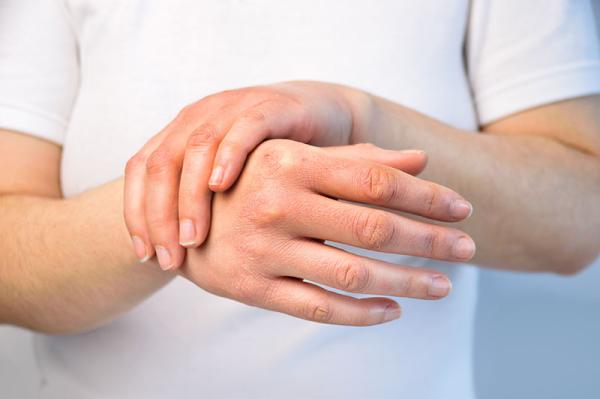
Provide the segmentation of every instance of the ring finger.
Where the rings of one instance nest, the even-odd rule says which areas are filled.
[[[368,294],[415,298],[420,299],[438,299],[447,296],[451,289],[450,280],[443,274],[432,270],[388,263],[350,253],[340,249],[329,246],[313,240],[301,240],[292,255],[288,257],[283,265],[277,265],[274,271],[280,275],[305,279],[337,289],[349,292]]]

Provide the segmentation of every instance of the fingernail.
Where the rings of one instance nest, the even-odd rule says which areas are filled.
[[[452,286],[450,281],[447,277],[440,275],[433,277],[428,288],[428,295],[434,297],[444,297],[448,295],[450,291]]]
[[[179,244],[185,247],[188,246],[192,246],[196,244],[195,237],[196,239],[196,230],[194,222],[190,219],[182,219],[179,224]]]
[[[463,260],[468,260],[472,258],[475,253],[476,248],[474,243],[472,239],[463,236],[456,241],[452,249],[452,253],[455,258]]]
[[[221,167],[220,165],[215,167],[210,177],[209,181],[209,185],[212,186],[216,186],[220,185],[223,179],[224,170],[222,166]]]
[[[146,247],[143,241],[140,237],[136,236],[132,236],[132,242],[136,256],[138,257],[140,263],[144,263],[145,262],[149,259],[149,255],[147,253]]]
[[[394,305],[387,305],[384,311],[384,319],[383,321],[385,322],[397,319],[401,316],[401,308],[396,304]]]
[[[451,203],[450,208],[450,216],[456,219],[465,219],[471,216],[473,209],[472,205],[467,201],[463,199],[456,199]]]
[[[158,261],[160,266],[163,270],[167,270],[171,268],[172,267],[171,262],[171,257],[170,253],[168,249],[162,246],[156,246],[155,249]]]

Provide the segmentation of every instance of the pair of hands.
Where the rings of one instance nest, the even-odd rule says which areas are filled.
[[[210,96],[185,108],[172,123],[150,141],[128,162],[125,177],[125,217],[137,256],[143,261],[156,254],[161,267],[173,270],[181,265],[180,273],[207,291],[245,303],[311,320],[335,324],[370,325],[398,318],[401,310],[396,302],[386,298],[355,298],[331,292],[305,280],[350,292],[427,299],[443,298],[451,289],[447,276],[435,271],[392,264],[352,254],[323,244],[325,239],[368,249],[453,261],[465,261],[473,256],[475,248],[471,238],[459,230],[411,220],[387,210],[396,210],[448,222],[463,220],[471,214],[471,205],[451,189],[413,177],[425,167],[426,155],[419,151],[388,151],[366,144],[348,145],[358,120],[368,113],[361,108],[361,92],[338,86],[314,82],[291,82],[282,84],[229,91]],[[213,197],[212,209],[215,216],[210,222],[212,190],[224,192]],[[324,146],[339,146],[320,148],[302,143]]]

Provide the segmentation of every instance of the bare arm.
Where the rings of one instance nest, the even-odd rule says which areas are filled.
[[[210,197],[204,195],[207,183],[186,173],[185,159],[197,157],[206,162],[207,145],[216,146],[214,136],[223,140],[219,147],[243,148],[239,143],[248,142],[247,151],[257,142],[268,137],[287,137],[329,146],[335,139],[352,143],[369,142],[388,149],[421,149],[428,153],[430,162],[423,176],[461,192],[475,204],[475,216],[460,225],[475,237],[479,248],[475,262],[484,266],[531,271],[550,271],[566,274],[578,271],[596,257],[600,250],[596,237],[600,236],[600,114],[600,97],[581,98],[528,110],[483,127],[481,134],[473,134],[447,125],[395,103],[352,88],[319,82],[295,82],[234,90],[210,96],[188,109],[152,143],[131,160],[129,191],[137,191],[137,195],[130,195],[128,219],[132,235],[146,238],[147,247],[171,248],[173,255],[178,253],[177,217],[190,213],[183,204],[202,204],[206,212],[191,212],[208,220]],[[228,104],[234,115],[219,114],[207,123],[207,104]],[[215,126],[228,126],[228,118],[239,119],[243,129],[220,130],[204,143],[206,130],[213,132]],[[248,111],[239,104],[240,98],[270,104],[270,108]],[[182,129],[177,121],[191,118],[201,125],[199,129]],[[238,170],[244,161],[246,153],[237,153],[229,170]],[[283,87],[285,92],[293,101],[281,102]],[[236,179],[236,173],[229,173],[228,185]],[[154,231],[150,235],[161,239],[149,241],[147,230]],[[167,262],[166,268],[178,266],[176,262]],[[208,179],[208,168],[203,167],[204,178]]]
[[[335,239],[351,245],[452,261],[464,261],[472,258],[474,249],[471,238],[459,230],[410,221],[386,212],[332,200],[338,198],[397,209],[438,220],[457,221],[467,216],[464,207],[455,206],[466,201],[452,190],[416,178],[402,171],[417,173],[425,166],[424,153],[386,151],[370,146],[331,147],[326,150],[286,140],[272,140],[262,144],[246,167],[245,177],[235,191],[216,195],[216,213],[207,242],[203,247],[189,251],[182,275],[207,291],[249,304],[320,322],[353,325],[372,325],[392,320],[400,315],[399,305],[387,298],[354,299],[302,282],[304,278],[345,291],[433,300],[445,297],[451,289],[449,278],[436,271],[393,265],[334,249],[318,241]],[[0,322],[15,324],[44,332],[63,333],[77,332],[98,326],[116,317],[169,281],[175,273],[161,271],[156,263],[138,265],[123,219],[122,178],[69,199],[61,198],[58,182],[59,147],[35,138],[4,131],[0,136],[2,169],[11,172],[1,178],[0,215],[1,250],[0,267]],[[394,195],[393,186],[402,187],[403,196]],[[386,179],[390,184],[382,187],[376,177]],[[423,198],[436,198],[428,208]]]
[[[381,98],[369,97],[369,117],[361,120],[353,136],[353,142],[369,141],[388,149],[417,148],[425,150],[429,155],[428,167],[422,176],[459,191],[473,204],[475,211],[473,216],[459,225],[474,237],[478,249],[474,262],[484,266],[530,271],[549,271],[565,274],[577,272],[592,261],[600,252],[600,130],[600,96],[590,96],[544,106],[513,115],[484,127],[481,134],[473,134],[454,128]],[[372,136],[366,132],[378,132]]]
[[[62,199],[59,183],[60,146],[25,135],[0,130],[0,168],[3,172],[0,181],[0,280],[0,323],[10,323],[41,331],[56,333],[82,330],[92,328],[123,312],[155,291],[171,279],[173,274],[162,272],[155,263],[138,266],[122,216],[122,202],[123,183],[121,179],[91,190],[73,198]]]

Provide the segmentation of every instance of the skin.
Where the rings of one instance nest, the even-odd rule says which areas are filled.
[[[211,218],[210,211],[212,191],[223,191],[231,187],[239,175],[249,153],[265,139],[284,138],[321,146],[342,145],[349,144],[353,121],[350,89],[338,85],[310,82],[285,82],[272,85],[230,90],[214,94],[184,108],[171,123],[148,142],[128,163],[126,169],[125,217],[136,253],[143,262],[156,254],[162,268],[166,270],[180,266],[184,260],[184,248],[195,248],[203,243],[208,233]]]
[[[215,218],[208,239],[201,248],[190,250],[182,273],[205,290],[249,304],[310,320],[333,324],[356,325],[372,325],[400,317],[400,309],[397,303],[387,298],[368,298],[358,299],[328,291],[302,279],[308,280],[345,291],[376,295],[387,295],[425,299],[438,299],[448,294],[450,287],[446,277],[435,271],[387,263],[351,254],[323,244],[321,240],[331,240],[368,249],[430,257],[445,260],[459,261],[473,257],[474,247],[462,243],[472,243],[470,238],[459,230],[413,221],[386,211],[334,200],[341,199],[404,211],[440,220],[453,221],[457,219],[451,215],[452,203],[463,198],[446,188],[429,183],[419,185],[418,179],[400,171],[359,159],[360,156],[375,159],[383,156],[381,149],[365,145],[322,149],[287,140],[270,140],[260,145],[252,154],[241,177],[233,189],[216,197],[214,205]],[[380,177],[391,184],[385,187],[375,184]],[[430,207],[424,199],[433,197],[438,198]]]
[[[474,251],[453,248],[460,238],[471,242],[467,235],[457,230],[423,223],[405,222],[395,214],[332,200],[342,198],[376,205],[386,203],[389,207],[443,220],[459,220],[466,215],[454,217],[451,211],[454,200],[464,201],[457,193],[400,171],[419,172],[425,165],[424,153],[386,151],[365,145],[323,149],[289,141],[269,141],[256,150],[234,191],[217,195],[212,231],[205,246],[190,253],[180,273],[208,291],[254,305],[321,322],[354,325],[372,325],[398,318],[400,310],[395,302],[385,298],[355,299],[332,293],[300,280],[306,278],[350,291],[438,300],[451,290],[447,277],[436,271],[398,267],[356,256],[328,247],[319,241],[334,233],[347,242],[367,248],[383,248],[451,260],[469,259]],[[0,321],[50,333],[67,333],[85,331],[103,324],[129,309],[172,279],[176,273],[161,271],[153,260],[139,267],[123,219],[123,178],[68,199],[61,198],[58,180],[59,146],[18,133],[2,132],[0,165],[14,172],[2,182],[0,202],[0,231],[5,238],[0,244],[3,256],[0,262]],[[403,199],[380,194],[379,186],[371,184],[370,176],[386,176],[405,188]],[[343,229],[338,220],[315,224],[313,210],[325,206],[329,211],[356,223]],[[278,287],[289,286],[293,296],[265,296],[265,290],[276,295]],[[374,239],[363,231],[380,231],[383,225],[393,234]],[[436,197],[431,207],[423,208],[423,197]],[[31,153],[38,155],[36,166],[26,160]],[[298,257],[302,252],[313,257],[310,262]],[[396,242],[411,242],[414,246],[392,245]],[[44,161],[56,169],[41,168]],[[277,270],[273,265],[286,266]]]
[[[569,274],[582,269],[588,261],[598,254],[598,224],[599,175],[598,142],[600,127],[597,97],[582,98],[549,105],[513,115],[484,128],[488,135],[468,135],[399,106],[358,91],[344,89],[351,97],[353,124],[350,141],[367,141],[366,132],[383,132],[368,138],[380,143],[384,134],[399,135],[389,146],[399,148],[420,147],[432,155],[426,176],[450,186],[458,186],[475,205],[476,211],[463,228],[473,232],[481,249],[476,257],[479,264]],[[126,267],[134,264],[132,247],[120,217],[122,181],[113,182],[69,200],[44,198],[50,193],[59,194],[57,178],[51,190],[43,174],[54,168],[57,177],[60,150],[52,144],[7,132],[2,134],[2,168],[13,172],[10,177],[3,177],[0,228],[3,237],[13,237],[0,244],[5,255],[1,261],[0,320],[44,331],[64,332],[78,331],[98,325],[122,312],[169,280],[173,272],[159,273],[153,260],[144,268]],[[348,316],[324,304],[324,293],[313,292],[314,296],[299,307],[289,304],[288,313],[328,322]],[[274,276],[265,270],[259,277],[271,283],[281,277],[284,282],[271,285],[261,306],[281,311],[280,293],[297,281],[293,276]],[[211,234],[227,235],[227,225],[217,226],[222,203],[228,204],[243,188],[241,183],[233,191],[216,195]],[[238,280],[239,300],[256,305],[253,295],[264,280],[251,281],[243,278]],[[193,266],[194,259],[210,259],[201,248],[190,250],[181,273],[191,278],[202,270]],[[207,279],[214,285],[205,288],[222,295],[227,295],[227,281]],[[43,167],[32,166],[22,160],[36,152]],[[376,312],[362,320],[385,319],[382,312]],[[240,182],[253,173],[247,164]],[[488,203],[493,195],[501,195],[493,207]],[[488,176],[495,176],[493,191],[489,189]],[[382,308],[381,302],[356,305]],[[275,220],[285,220],[282,212],[273,212]],[[52,226],[45,235],[38,226]],[[208,237],[207,247],[219,245]],[[523,223],[514,223],[516,210]],[[110,243],[104,242],[102,237],[110,237]],[[470,156],[450,157],[458,153]],[[502,204],[507,199],[513,203]]]
[[[9,323],[44,332],[62,333],[86,330],[103,324],[160,288],[173,276],[163,272],[151,261],[146,268],[133,267],[137,261],[130,247],[130,242],[122,216],[122,182],[113,182],[91,190],[77,197],[66,199],[62,198],[59,182],[60,146],[27,135],[4,131],[0,131],[0,168],[11,173],[3,173],[0,183],[0,247],[3,255],[0,261],[0,322]]]
[[[252,87],[219,93],[192,105],[132,159],[126,191],[131,192],[125,217],[134,240],[145,236],[145,248],[158,247],[177,256],[160,257],[162,267],[167,269],[179,266],[183,259],[183,249],[177,245],[178,240],[190,248],[199,246],[208,227],[204,226],[194,240],[182,240],[175,226],[183,220],[192,220],[194,224],[206,221],[211,197],[208,188],[222,192],[234,182],[244,160],[255,144],[269,137],[285,137],[316,144],[340,144],[368,142],[390,149],[420,148],[426,151],[432,160],[423,176],[459,191],[475,205],[477,215],[459,225],[478,240],[478,254],[474,261],[481,266],[527,271],[547,271],[572,275],[595,259],[600,251],[600,246],[594,238],[600,236],[600,223],[589,222],[600,219],[600,209],[596,205],[600,199],[600,96],[575,99],[526,111],[482,127],[482,134],[473,134],[444,124],[400,105],[352,88],[324,83],[299,81],[260,87]],[[208,172],[214,156],[207,147],[218,149],[214,162],[213,174],[219,169],[229,170],[219,185],[207,184]],[[204,176],[187,177],[185,161],[199,156],[203,159]],[[195,120],[200,132],[211,131],[209,138],[203,134],[199,152],[196,146],[196,133],[180,120]],[[144,259],[150,251],[138,251]],[[246,104],[260,104],[250,108]],[[200,208],[193,210],[190,203]]]
[[[475,135],[446,125],[387,100],[373,96],[368,96],[370,116],[366,117],[353,140],[367,140],[388,149],[417,148],[427,151],[430,161],[422,176],[459,191],[473,204],[475,211],[471,219],[458,225],[474,237],[477,244],[476,264],[488,267],[537,272],[551,272],[568,275],[577,273],[597,258],[600,253],[600,176],[600,96],[582,97],[527,110],[483,127],[482,134]],[[374,136],[367,131],[384,132]]]

